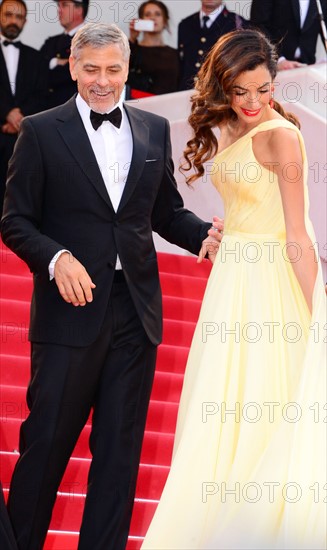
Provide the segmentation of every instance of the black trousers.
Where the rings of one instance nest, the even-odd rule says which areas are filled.
[[[17,547],[12,529],[12,527],[8,516],[4,498],[2,487],[0,483],[0,546],[1,550],[17,550]]]
[[[92,459],[88,480],[88,488],[79,541],[79,550],[122,550],[126,547],[133,505],[143,434],[156,361],[156,347],[149,341],[137,315],[126,284],[116,277],[101,334],[91,346],[82,348],[40,344],[32,344],[32,374],[27,396],[30,414],[22,425],[20,435],[20,456],[13,474],[10,490],[8,508],[18,545],[19,550],[41,550],[46,536],[57,491],[72,451],[92,409],[93,414],[90,444]]]

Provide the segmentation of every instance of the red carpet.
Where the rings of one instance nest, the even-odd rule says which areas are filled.
[[[129,540],[127,550],[138,550],[154,512],[169,470],[178,405],[183,379],[186,360],[208,275],[210,271],[210,264],[197,265],[195,258],[160,253],[159,258],[160,276],[164,299],[164,334],[163,343],[159,348],[156,375],[150,405],[142,453],[135,503]],[[32,279],[27,266],[1,244],[1,275],[0,279],[1,301],[0,306],[1,322],[0,389],[1,423],[0,442],[0,461],[1,481],[7,494],[12,471],[17,458],[18,435],[20,423],[26,416],[25,392],[29,377],[29,347],[27,336]],[[77,548],[78,531],[81,519],[90,457],[87,443],[91,427],[87,424],[80,437],[61,484],[44,550],[73,550]]]

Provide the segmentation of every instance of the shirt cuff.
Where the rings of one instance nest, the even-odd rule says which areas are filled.
[[[68,250],[64,249],[63,249],[58,252],[55,255],[50,262],[48,267],[49,273],[49,277],[50,281],[54,279],[54,273],[55,265],[60,256],[65,252],[71,253]]]

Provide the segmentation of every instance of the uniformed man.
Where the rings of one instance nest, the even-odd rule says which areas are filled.
[[[249,22],[239,15],[227,10],[222,0],[201,0],[201,10],[189,16],[181,21],[178,28],[178,45],[180,60],[180,77],[179,90],[193,89],[196,76],[202,64],[207,53],[218,39],[221,36],[235,29],[248,26]]]
[[[68,61],[70,54],[71,41],[76,32],[84,23],[88,10],[89,0],[55,0],[58,5],[58,16],[60,23],[64,30],[63,33],[51,37],[46,40],[41,49],[41,53],[48,63],[49,71],[49,76],[48,80],[49,86],[49,94],[48,107],[51,108],[66,102],[77,90],[76,83],[71,79]]]

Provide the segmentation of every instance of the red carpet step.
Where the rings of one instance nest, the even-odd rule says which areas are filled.
[[[141,462],[145,464],[160,464],[166,467],[170,465],[174,434],[170,433],[151,431],[147,429],[145,434],[141,458]],[[16,418],[8,418],[1,417],[0,420],[2,427],[0,431],[0,448],[8,450],[5,452],[13,453],[17,452],[18,446],[19,431],[21,420]],[[90,422],[85,427],[74,449],[72,456],[76,458],[90,458],[90,453],[88,444],[91,428]],[[3,473],[1,469],[1,477],[4,482]]]
[[[136,497],[142,499],[159,500],[169,469],[169,465],[165,465],[144,464],[141,459]],[[91,458],[85,458],[75,457],[70,460],[60,486],[59,491],[63,493],[70,493],[71,496],[80,495],[85,496],[87,484],[87,476],[90,465]],[[17,453],[10,453],[0,452],[0,469],[4,487],[8,487],[15,464],[17,460]],[[62,528],[66,531],[71,526],[74,530],[78,530],[79,525],[70,525],[70,518],[68,515],[62,524]]]
[[[210,268],[209,262],[198,265],[194,257],[162,254],[158,254],[160,277],[163,295],[164,328],[163,343],[159,346],[156,373],[149,409],[143,446],[133,516],[127,550],[138,550],[151,520],[168,474],[171,459],[178,406],[189,347],[191,342]],[[7,496],[11,475],[18,456],[17,451],[20,425],[28,413],[25,401],[26,388],[29,380],[29,344],[27,338],[29,319],[29,308],[32,289],[32,277],[26,265],[0,243],[0,335],[1,343],[0,366],[0,468],[2,482]],[[88,446],[91,424],[89,420],[79,438],[61,484],[44,550],[73,550],[77,548],[78,532],[83,510],[88,470],[91,458]]]

